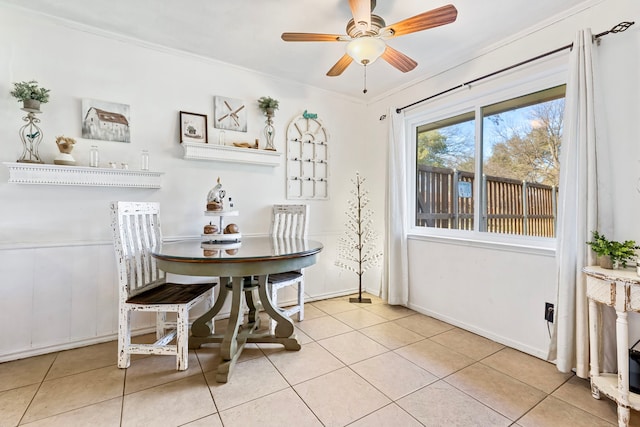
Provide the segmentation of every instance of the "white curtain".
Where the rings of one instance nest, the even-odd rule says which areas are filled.
[[[404,127],[404,113],[396,113],[392,107],[387,116],[392,119],[389,127],[388,150],[388,159],[385,195],[385,245],[383,271],[382,298],[392,305],[408,305],[408,282],[407,233],[407,193],[406,189],[407,167],[406,145]]]
[[[550,347],[549,360],[555,359],[558,371],[569,372],[574,368],[578,377],[587,378],[589,374],[588,325],[588,304],[586,294],[586,280],[581,270],[584,266],[595,264],[594,256],[585,243],[591,238],[591,230],[598,230],[609,236],[611,232],[611,203],[604,199],[610,191],[607,153],[600,132],[596,136],[596,118],[602,115],[595,110],[602,105],[596,97],[593,77],[595,64],[593,56],[591,31],[587,29],[578,32],[571,52],[565,104],[564,127],[560,162],[561,166],[557,229],[557,287],[558,293],[555,314],[555,327]]]

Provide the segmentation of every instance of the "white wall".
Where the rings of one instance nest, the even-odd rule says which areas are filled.
[[[546,357],[549,338],[543,315],[545,301],[555,302],[556,294],[553,252],[474,244],[467,241],[432,238],[409,238],[410,288],[409,301],[411,307],[539,357]],[[640,158],[638,139],[639,108],[638,57],[640,50],[640,27],[637,23],[625,33],[606,36],[596,49],[599,56],[599,81],[605,94],[608,127],[606,138],[611,147],[614,186],[611,191],[615,208],[615,240],[640,239],[637,214],[640,210],[640,196],[637,190]],[[475,59],[386,96],[369,106],[369,122],[377,122],[380,115],[441,91],[572,42],[578,29],[590,27],[594,34],[607,30],[621,21],[638,21],[640,6],[636,1],[605,0],[589,3],[589,7],[557,20],[545,23],[533,31],[527,30],[509,40],[478,53]],[[491,83],[492,79],[463,90],[468,94],[458,92],[421,105],[418,109],[429,110],[439,103],[445,103],[484,90]],[[503,84],[512,84],[528,73],[540,73],[541,63],[497,77]],[[375,146],[385,147],[389,119],[384,124],[372,125],[371,140]],[[634,316],[632,320],[632,334],[640,335],[640,321]],[[549,61],[550,66],[556,66],[558,61]],[[567,52],[559,57],[569,59]]]
[[[98,144],[102,161],[128,162],[131,168],[138,168],[141,149],[149,149],[151,170],[164,172],[161,190],[8,184],[8,169],[0,164],[0,338],[0,361],[110,338],[116,331],[116,280],[108,213],[108,201],[116,200],[160,201],[162,205],[163,229],[166,238],[197,236],[208,221],[203,215],[207,194],[218,176],[240,211],[237,221],[244,235],[268,233],[271,204],[286,202],[284,161],[279,167],[183,160],[178,135],[178,111],[187,111],[209,115],[209,141],[217,141],[217,132],[212,125],[214,95],[245,99],[248,112],[248,133],[225,132],[227,141],[255,141],[265,125],[257,106],[258,97],[268,95],[281,101],[275,118],[277,151],[284,152],[286,127],[291,119],[307,110],[317,114],[329,131],[330,200],[311,201],[310,237],[326,244],[317,266],[309,268],[306,291],[311,300],[353,291],[357,286],[357,276],[339,271],[335,266],[337,237],[341,235],[350,179],[364,160],[360,155],[365,142],[362,130],[352,124],[364,122],[365,105],[349,98],[214,61],[103,34],[0,5],[0,162],[14,162],[21,154],[22,146],[17,134],[24,115],[15,99],[9,95],[13,82],[34,79],[51,91],[51,101],[43,105],[40,117],[44,138],[39,151],[46,163],[51,163],[58,151],[53,140],[60,134],[78,139],[72,154],[80,165],[88,165],[90,145]],[[131,105],[131,144],[81,139],[81,101],[84,97]],[[369,277],[376,284],[380,281],[374,271]],[[139,319],[138,327],[149,325],[146,319]]]

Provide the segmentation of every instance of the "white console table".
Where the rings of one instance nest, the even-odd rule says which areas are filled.
[[[627,312],[632,311],[640,312],[640,278],[637,274],[635,269],[606,269],[596,266],[590,266],[582,269],[587,276],[587,296],[589,300],[590,365],[591,387],[593,398],[600,399],[600,392],[616,402],[618,406],[618,426],[627,427],[629,423],[630,409],[640,410],[640,395],[629,391],[629,362],[628,355],[629,345]],[[599,318],[598,303],[613,307],[617,313],[616,333],[618,374],[600,372],[598,328]]]

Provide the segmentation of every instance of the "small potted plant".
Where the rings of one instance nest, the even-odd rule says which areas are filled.
[[[629,260],[635,258],[636,254],[635,250],[640,249],[640,246],[636,245],[636,242],[632,240],[627,240],[623,242],[611,241],[601,234],[596,231],[592,231],[592,241],[586,242],[599,257],[599,265],[604,268],[616,268],[620,265],[624,268]]]
[[[50,90],[38,86],[38,83],[35,79],[27,82],[18,82],[14,83],[14,89],[9,93],[19,101],[23,102],[23,107],[28,110],[39,111],[41,103],[47,103],[49,99],[49,94]]]
[[[261,111],[266,115],[270,117],[275,115],[275,110],[278,109],[279,101],[272,98],[264,96],[258,99],[258,105]]]

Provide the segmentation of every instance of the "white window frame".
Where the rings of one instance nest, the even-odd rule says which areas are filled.
[[[404,122],[406,139],[407,167],[406,187],[410,195],[407,212],[408,237],[429,240],[452,240],[465,241],[472,245],[495,248],[507,246],[511,250],[522,250],[549,254],[556,250],[556,238],[505,234],[475,230],[463,230],[428,227],[419,227],[415,225],[416,200],[416,161],[417,127],[473,111],[475,112],[475,171],[481,170],[482,156],[482,120],[479,120],[482,107],[565,84],[567,79],[567,55],[559,55],[524,66],[520,69],[508,72],[502,75],[479,82],[469,88],[463,88],[425,103],[405,114]],[[474,226],[481,223],[481,210],[480,185],[474,187]]]

